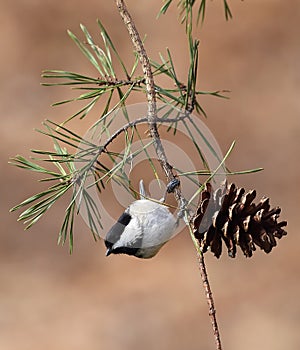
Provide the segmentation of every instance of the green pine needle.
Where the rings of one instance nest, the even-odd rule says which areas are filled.
[[[206,15],[206,10],[207,0],[179,0],[177,4],[177,8],[179,9],[179,14],[181,17],[181,23],[185,23],[187,31],[193,19],[194,4],[199,3],[197,12],[197,22],[198,24],[201,18],[201,23],[203,23]],[[166,13],[173,2],[173,0],[164,0],[163,6],[161,7],[157,16],[158,17]],[[223,0],[224,13],[226,21],[233,18],[232,14],[227,0]]]

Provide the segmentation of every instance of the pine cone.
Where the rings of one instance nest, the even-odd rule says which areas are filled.
[[[279,239],[288,233],[281,228],[287,225],[286,221],[277,222],[281,209],[278,207],[270,209],[269,198],[263,197],[258,204],[252,203],[256,196],[256,191],[252,190],[246,193],[244,188],[238,188],[233,184],[227,184],[213,192],[209,182],[201,193],[199,205],[195,216],[193,220],[194,235],[199,241],[203,252],[206,252],[209,247],[216,257],[219,258],[222,252],[222,239],[228,250],[228,255],[233,258],[236,256],[236,245],[240,247],[246,257],[251,257],[257,246],[261,248],[264,252],[269,253],[277,244],[275,238]]]

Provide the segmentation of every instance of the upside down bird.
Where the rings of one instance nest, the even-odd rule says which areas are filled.
[[[151,258],[157,254],[160,249],[173,235],[178,223],[167,207],[163,204],[165,197],[159,203],[150,199],[146,199],[146,193],[142,179],[139,187],[140,195],[140,199],[135,201],[130,205],[126,209],[116,222],[108,232],[105,238],[105,244],[107,248],[106,255],[115,254],[123,254],[132,255],[136,257],[146,259]]]

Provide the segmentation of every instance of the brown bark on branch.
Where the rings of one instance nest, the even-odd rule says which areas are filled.
[[[150,134],[153,139],[156,152],[159,161],[166,175],[168,182],[176,178],[173,172],[172,167],[168,162],[159,134],[156,123],[157,119],[157,115],[156,96],[153,75],[150,62],[141,38],[132,18],[123,0],[115,0],[120,14],[128,31],[135,49],[138,54],[142,67],[145,79],[146,88],[148,104],[148,112],[147,119],[148,121]],[[181,206],[183,199],[179,188],[176,188],[174,192],[175,197]]]
[[[150,63],[145,49],[139,34],[123,0],[115,0],[120,14],[131,38],[133,44],[139,56],[145,79],[148,104],[148,112],[147,119],[150,133],[153,139],[158,159],[167,177],[168,181],[175,179],[172,167],[168,162],[157,128],[157,114],[156,97],[154,81]],[[211,319],[215,340],[217,350],[222,350],[216,316],[212,294],[207,276],[203,254],[197,250],[198,254],[200,272],[209,308],[209,314]],[[184,208],[185,201],[178,186],[174,191],[175,197],[181,208]],[[196,240],[192,231],[191,233],[193,241]]]
[[[198,251],[197,254],[199,263],[199,267],[201,275],[203,285],[209,309],[209,316],[211,320],[212,327],[216,346],[216,350],[222,350],[220,335],[216,315],[216,311],[213,298],[212,293],[209,282],[205,264],[203,252],[201,255]]]

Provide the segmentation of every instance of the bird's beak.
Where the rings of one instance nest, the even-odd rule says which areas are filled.
[[[112,252],[112,251],[109,247],[106,251],[106,254],[104,255],[109,256]]]

